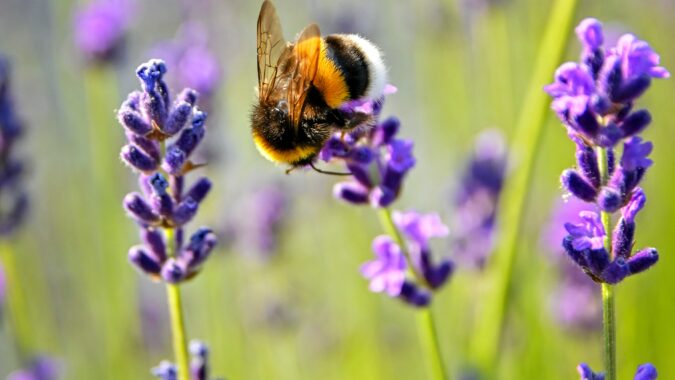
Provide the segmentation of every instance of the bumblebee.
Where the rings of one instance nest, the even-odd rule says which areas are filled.
[[[260,153],[272,162],[291,165],[289,171],[298,166],[312,165],[315,158],[331,134],[336,131],[348,131],[369,121],[370,115],[344,112],[339,107],[348,101],[362,99],[377,99],[381,97],[386,83],[386,69],[379,49],[369,41],[357,35],[349,34],[333,34],[322,37],[318,26],[312,23],[301,31],[293,43],[284,40],[281,25],[274,6],[270,1],[265,0],[261,7],[257,24],[257,62],[258,76],[257,101],[253,107],[251,118],[253,140]]]

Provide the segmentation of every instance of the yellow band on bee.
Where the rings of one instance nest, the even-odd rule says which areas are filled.
[[[316,154],[319,148],[306,146],[302,147],[298,147],[288,150],[278,150],[268,144],[265,139],[255,133],[253,136],[254,142],[259,152],[267,159],[273,162],[277,163],[294,164],[302,161]]]
[[[349,99],[349,91],[345,80],[341,72],[329,58],[327,54],[325,41],[321,39],[321,51],[316,76],[313,84],[323,96],[326,103],[330,108],[337,108]]]

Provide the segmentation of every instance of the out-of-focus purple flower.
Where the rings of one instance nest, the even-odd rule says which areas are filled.
[[[393,217],[394,223],[403,234],[407,242],[407,249],[409,253],[416,272],[420,274],[426,283],[424,285],[432,289],[437,289],[444,285],[454,271],[454,263],[445,257],[440,263],[436,264],[433,262],[429,242],[430,238],[435,237],[444,237],[448,235],[449,231],[447,226],[443,224],[438,214],[420,214],[414,211],[403,212],[393,211]]]
[[[56,380],[61,372],[59,363],[54,359],[44,356],[39,356],[32,359],[30,364],[25,368],[11,373],[7,378],[7,380]]]
[[[652,364],[648,363],[639,366],[635,375],[634,380],[653,380],[657,379],[657,372],[655,367]],[[576,368],[580,376],[580,380],[605,380],[605,374],[601,372],[602,373],[594,373],[590,367],[586,363],[582,363]]]
[[[198,23],[188,22],[182,26],[174,39],[160,43],[151,50],[151,55],[163,59],[171,67],[175,68],[175,84],[179,87],[188,87],[197,91],[201,97],[202,103],[206,103],[208,111],[211,100],[221,83],[223,75],[223,70],[216,56],[209,47],[208,34],[204,27]]]
[[[236,250],[245,255],[254,255],[264,259],[271,258],[278,250],[280,231],[287,216],[290,204],[289,196],[278,185],[266,185],[249,192],[240,199],[235,207],[236,212],[231,213],[232,217],[226,221],[225,229],[230,243],[236,246]]]
[[[363,264],[360,270],[362,275],[366,278],[370,280],[370,290],[374,292],[386,292],[389,296],[394,297],[399,296],[405,280],[406,262],[400,247],[388,236],[382,235],[375,238],[372,248],[376,256],[376,259]]]
[[[485,130],[477,137],[474,150],[469,158],[459,183],[459,187],[454,196],[454,217],[452,222],[453,242],[453,251],[461,262],[477,267],[481,267],[493,249],[495,230],[495,220],[503,183],[506,172],[507,155],[504,137],[498,130]]]
[[[157,366],[152,368],[151,371],[152,375],[163,380],[178,380],[178,372],[176,366],[172,363],[168,361],[163,361]]]
[[[635,375],[634,380],[653,380],[657,379],[658,375],[656,368],[652,364],[648,363],[639,366]]]
[[[606,378],[605,377],[604,373],[594,373],[588,364],[584,363],[581,363],[581,364],[577,366],[577,370],[580,376],[580,380],[603,380]]]
[[[620,62],[623,79],[628,81],[637,77],[644,76],[655,78],[668,78],[671,74],[663,67],[659,66],[660,62],[660,56],[651,48],[647,42],[639,40],[632,34],[626,34],[619,38],[616,48],[610,49],[609,55],[618,57]]]
[[[140,226],[142,244],[131,248],[128,255],[130,262],[140,270],[153,278],[175,283],[192,278],[199,270],[217,242],[215,234],[208,228],[199,228],[185,243],[183,226],[195,217],[201,203],[211,189],[211,182],[205,177],[200,178],[188,188],[185,183],[185,175],[201,165],[190,161],[190,156],[204,137],[206,114],[195,106],[197,98],[193,90],[185,89],[171,102],[168,87],[162,78],[168,69],[162,60],[152,60],[139,66],[137,73],[144,91],[131,93],[118,112],[118,119],[125,129],[129,142],[122,150],[122,160],[140,173],[139,182],[143,193],[130,193],[125,198],[123,204],[127,212]],[[163,158],[161,146],[171,137]],[[160,166],[167,175],[160,172]],[[174,234],[166,234],[173,229]]]
[[[204,342],[196,340],[192,340],[189,345],[189,351],[192,357],[190,365],[191,376],[192,380],[208,380],[208,375],[209,371],[208,364],[209,352],[208,348]]]
[[[0,53],[0,194],[2,194],[3,201],[0,207],[0,236],[7,236],[12,234],[22,223],[27,213],[28,205],[28,198],[21,181],[24,171],[24,166],[20,159],[16,157],[15,149],[16,143],[21,137],[24,131],[24,124],[17,115],[11,92],[10,65],[9,60]]]
[[[74,36],[76,46],[87,59],[97,62],[104,62],[114,59],[122,47],[128,29],[133,7],[132,0],[95,0],[76,11],[74,18]]]
[[[582,212],[596,212],[598,208],[594,205],[575,198],[571,198],[566,201],[559,201],[555,207],[554,212],[543,234],[542,243],[542,248],[546,250],[553,262],[559,270],[560,277],[556,284],[556,288],[549,299],[553,317],[564,326],[574,329],[592,330],[601,325],[602,318],[600,303],[600,294],[597,284],[580,271],[566,256],[561,243],[568,233],[564,226],[567,222],[578,223],[584,222],[579,215]]]

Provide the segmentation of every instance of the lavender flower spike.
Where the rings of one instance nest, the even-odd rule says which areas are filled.
[[[169,242],[162,232],[165,228],[176,229],[176,236],[184,236],[183,227],[195,216],[211,187],[211,181],[205,177],[199,178],[188,190],[184,191],[186,175],[200,165],[190,162],[190,157],[204,137],[206,114],[196,108],[197,94],[188,88],[180,92],[170,108],[171,99],[168,88],[163,78],[167,71],[165,63],[160,60],[151,60],[137,68],[137,75],[144,91],[131,93],[119,110],[118,119],[125,129],[129,142],[122,150],[122,159],[141,173],[140,178],[142,193],[134,192],[127,195],[124,200],[124,207],[130,216],[140,224],[143,244],[129,249],[129,261],[139,270],[156,280],[162,279],[170,283],[182,282],[196,275],[216,244],[215,234],[209,228],[200,228],[190,238],[188,244],[183,244],[182,237]],[[163,158],[160,147],[173,136],[178,136],[170,141]],[[166,252],[169,245],[173,247],[173,257],[168,257]],[[158,172],[161,163],[168,175]]]
[[[14,372],[9,375],[6,380],[56,380],[61,372],[59,363],[54,359],[44,356],[39,356],[32,359],[30,364],[25,368]]]

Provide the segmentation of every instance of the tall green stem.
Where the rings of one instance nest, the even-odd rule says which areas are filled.
[[[167,283],[166,285],[169,310],[170,314],[173,345],[176,363],[178,370],[178,376],[179,380],[189,380],[189,359],[182,303],[181,295],[179,285]],[[168,256],[175,256],[175,237],[173,228],[165,228],[165,235],[166,237]]]
[[[29,359],[31,340],[31,328],[28,316],[27,305],[25,301],[26,294],[21,286],[21,282],[16,263],[15,252],[13,252],[8,242],[0,242],[0,258],[3,262],[7,285],[7,306],[8,321],[10,325],[16,351],[19,361],[23,362]]]
[[[424,348],[428,367],[432,379],[437,380],[450,380],[443,360],[433,315],[430,308],[426,307],[418,311],[417,320],[419,337]],[[400,232],[393,222],[390,210],[387,208],[381,208],[379,214],[381,223],[385,231],[394,238],[409,262],[412,263],[410,254],[406,248],[406,245]],[[408,268],[409,273],[421,284],[427,286],[426,280],[409,265]]]
[[[603,283],[602,288],[603,314],[603,325],[604,347],[603,355],[606,374],[606,380],[616,380],[616,334],[614,289],[612,285]],[[609,254],[611,260],[614,260],[609,234],[611,230],[611,226],[610,213],[601,210],[601,222],[606,233],[604,240],[604,244],[605,248]],[[602,186],[606,184],[608,180],[608,156],[607,149],[601,148],[597,149],[599,164],[599,168]]]
[[[485,271],[487,288],[485,294],[480,298],[481,304],[472,336],[471,355],[473,360],[483,371],[486,377],[496,378],[497,359],[501,346],[501,340],[509,297],[517,248],[522,231],[524,208],[529,195],[529,187],[540,141],[542,127],[548,110],[548,97],[542,90],[543,86],[550,81],[557,66],[560,62],[570,34],[577,0],[558,0],[554,2],[540,46],[526,96],[520,111],[510,149],[513,153],[514,169],[504,188],[499,214],[501,243],[488,263]]]

